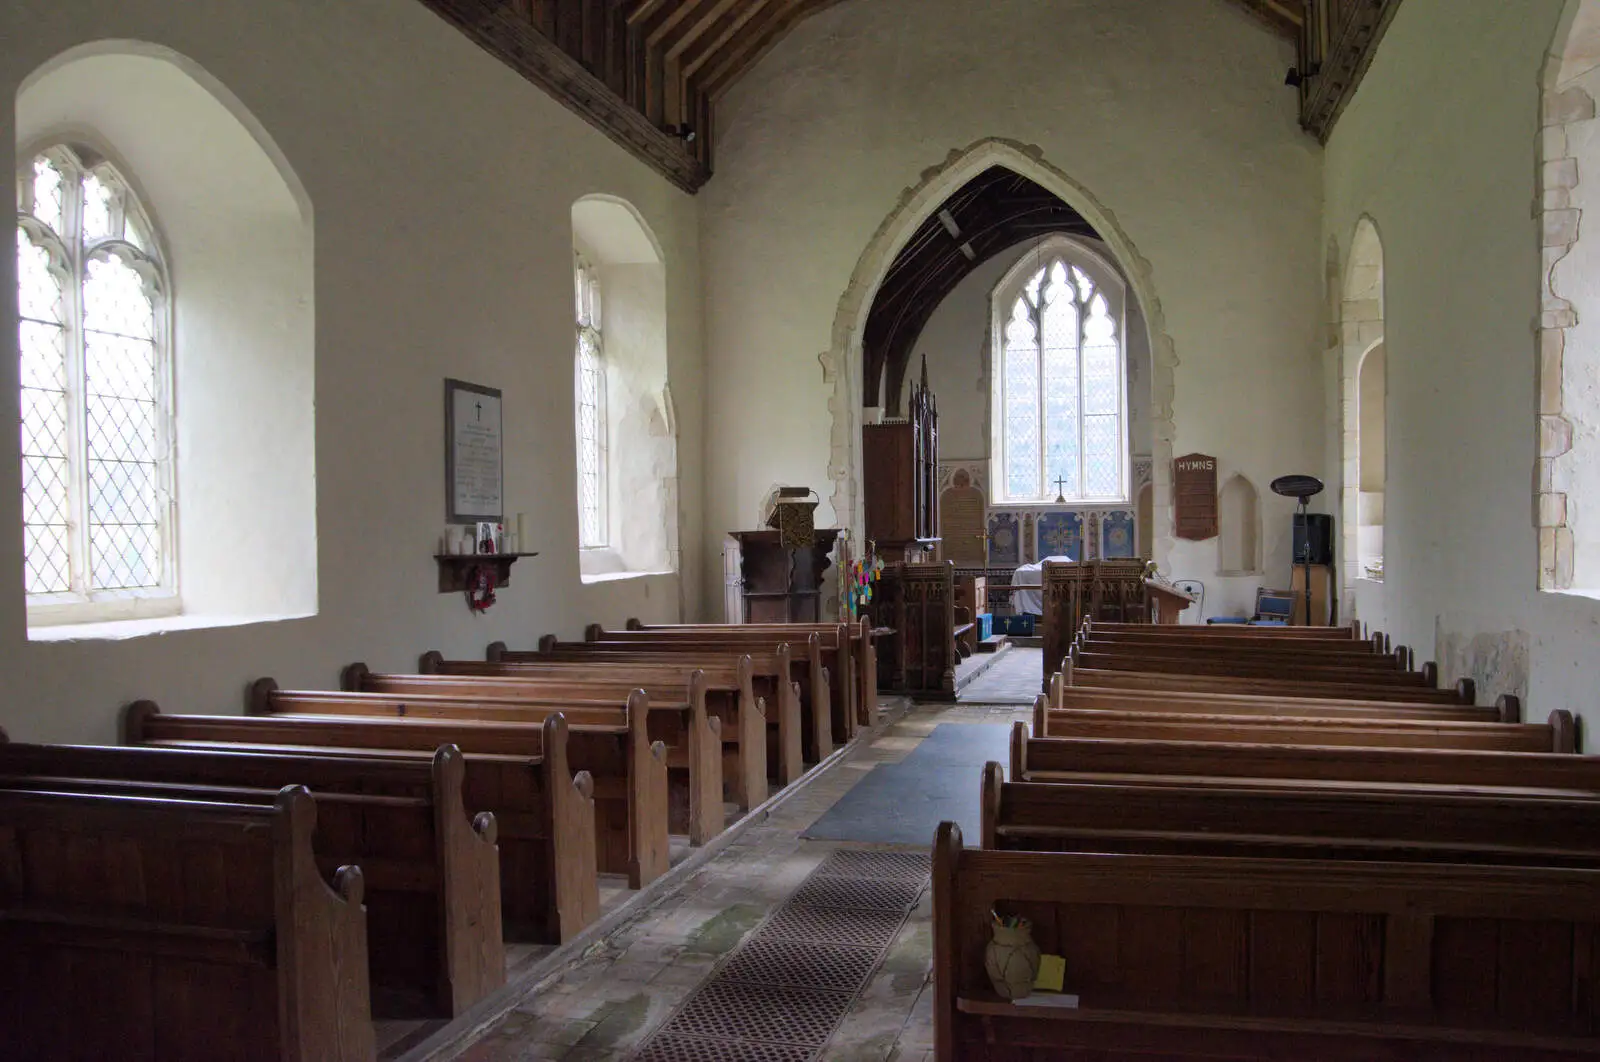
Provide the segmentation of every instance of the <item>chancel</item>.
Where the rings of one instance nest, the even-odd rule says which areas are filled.
[[[677,1060],[1571,1059],[1600,1056],[1600,771],[1585,749],[1600,672],[1600,252],[1600,0],[116,0],[13,0],[0,6],[0,70],[17,226],[4,317],[17,421],[0,488],[0,937],[0,1058],[327,1062],[523,1058]]]

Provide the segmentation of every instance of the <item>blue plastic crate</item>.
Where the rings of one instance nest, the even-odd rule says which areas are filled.
[[[981,613],[976,616],[977,637],[979,641],[986,640],[994,635],[994,616],[990,613]]]

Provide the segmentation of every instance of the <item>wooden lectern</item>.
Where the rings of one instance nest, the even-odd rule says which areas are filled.
[[[1194,598],[1177,587],[1155,579],[1147,579],[1143,582],[1147,590],[1151,608],[1151,622],[1155,624],[1168,625],[1180,624],[1180,613],[1195,603]]]

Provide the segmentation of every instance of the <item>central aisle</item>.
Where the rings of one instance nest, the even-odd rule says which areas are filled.
[[[595,945],[544,983],[472,1045],[437,1057],[476,1062],[602,1062],[765,1058],[800,1061],[838,1059],[854,1062],[923,1062],[932,1058],[930,898],[925,875],[911,884],[909,915],[882,948],[864,984],[851,987],[801,980],[809,949],[777,946],[767,939],[784,904],[789,915],[843,866],[861,863],[861,855],[824,865],[835,852],[928,854],[933,832],[904,846],[804,840],[801,835],[874,774],[905,767],[936,729],[947,723],[970,735],[972,724],[992,724],[997,734],[1028,714],[1022,708],[919,704],[880,733],[847,752],[841,762],[789,798],[651,908]],[[766,990],[774,1007],[793,1014],[795,1001],[813,990],[820,1005],[830,993],[852,992],[834,1032],[833,1020],[768,1024],[761,1040],[747,1040],[761,1000],[741,1000],[739,1006],[715,1013],[722,980],[695,994],[726,965],[743,972],[757,952],[787,956],[767,964],[766,983],[807,985]],[[645,1044],[671,1021],[674,1032],[697,1013],[710,1015],[705,1029],[735,1034],[684,1054],[686,1039],[675,1035]],[[977,794],[978,768],[962,766],[943,779],[949,790]],[[949,739],[941,737],[929,746],[924,759],[931,764]]]

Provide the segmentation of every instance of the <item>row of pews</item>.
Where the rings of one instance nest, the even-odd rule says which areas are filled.
[[[748,812],[875,721],[877,704],[871,628],[856,624],[648,627],[632,622],[624,632],[591,627],[582,643],[543,638],[532,651],[492,645],[483,662],[423,654],[416,674],[379,674],[360,662],[344,669],[340,690],[288,690],[265,678],[248,687],[243,714],[170,714],[147,700],[126,706],[120,746],[52,746],[0,741],[0,1058],[342,1062],[375,1058],[374,1018],[458,1015],[504,984],[506,941],[567,942],[601,916],[599,875],[621,875],[638,890],[668,871],[671,834],[704,846],[727,826],[727,803]]]
[[[1009,772],[991,762],[981,778],[981,848],[967,848],[955,823],[941,825],[933,847],[936,1058],[1014,1062],[1067,1058],[1401,1060],[1558,1060],[1600,1056],[1600,760],[1580,755],[1571,713],[1557,708],[1542,722],[1525,722],[1515,697],[1476,707],[1470,682],[1439,691],[1431,664],[1414,671],[1410,654],[1348,628],[1202,628],[1085,623],[1027,723],[1013,728]],[[983,971],[993,912],[1030,918],[1039,948],[1065,958],[1067,994],[1013,1003],[999,998]]]

